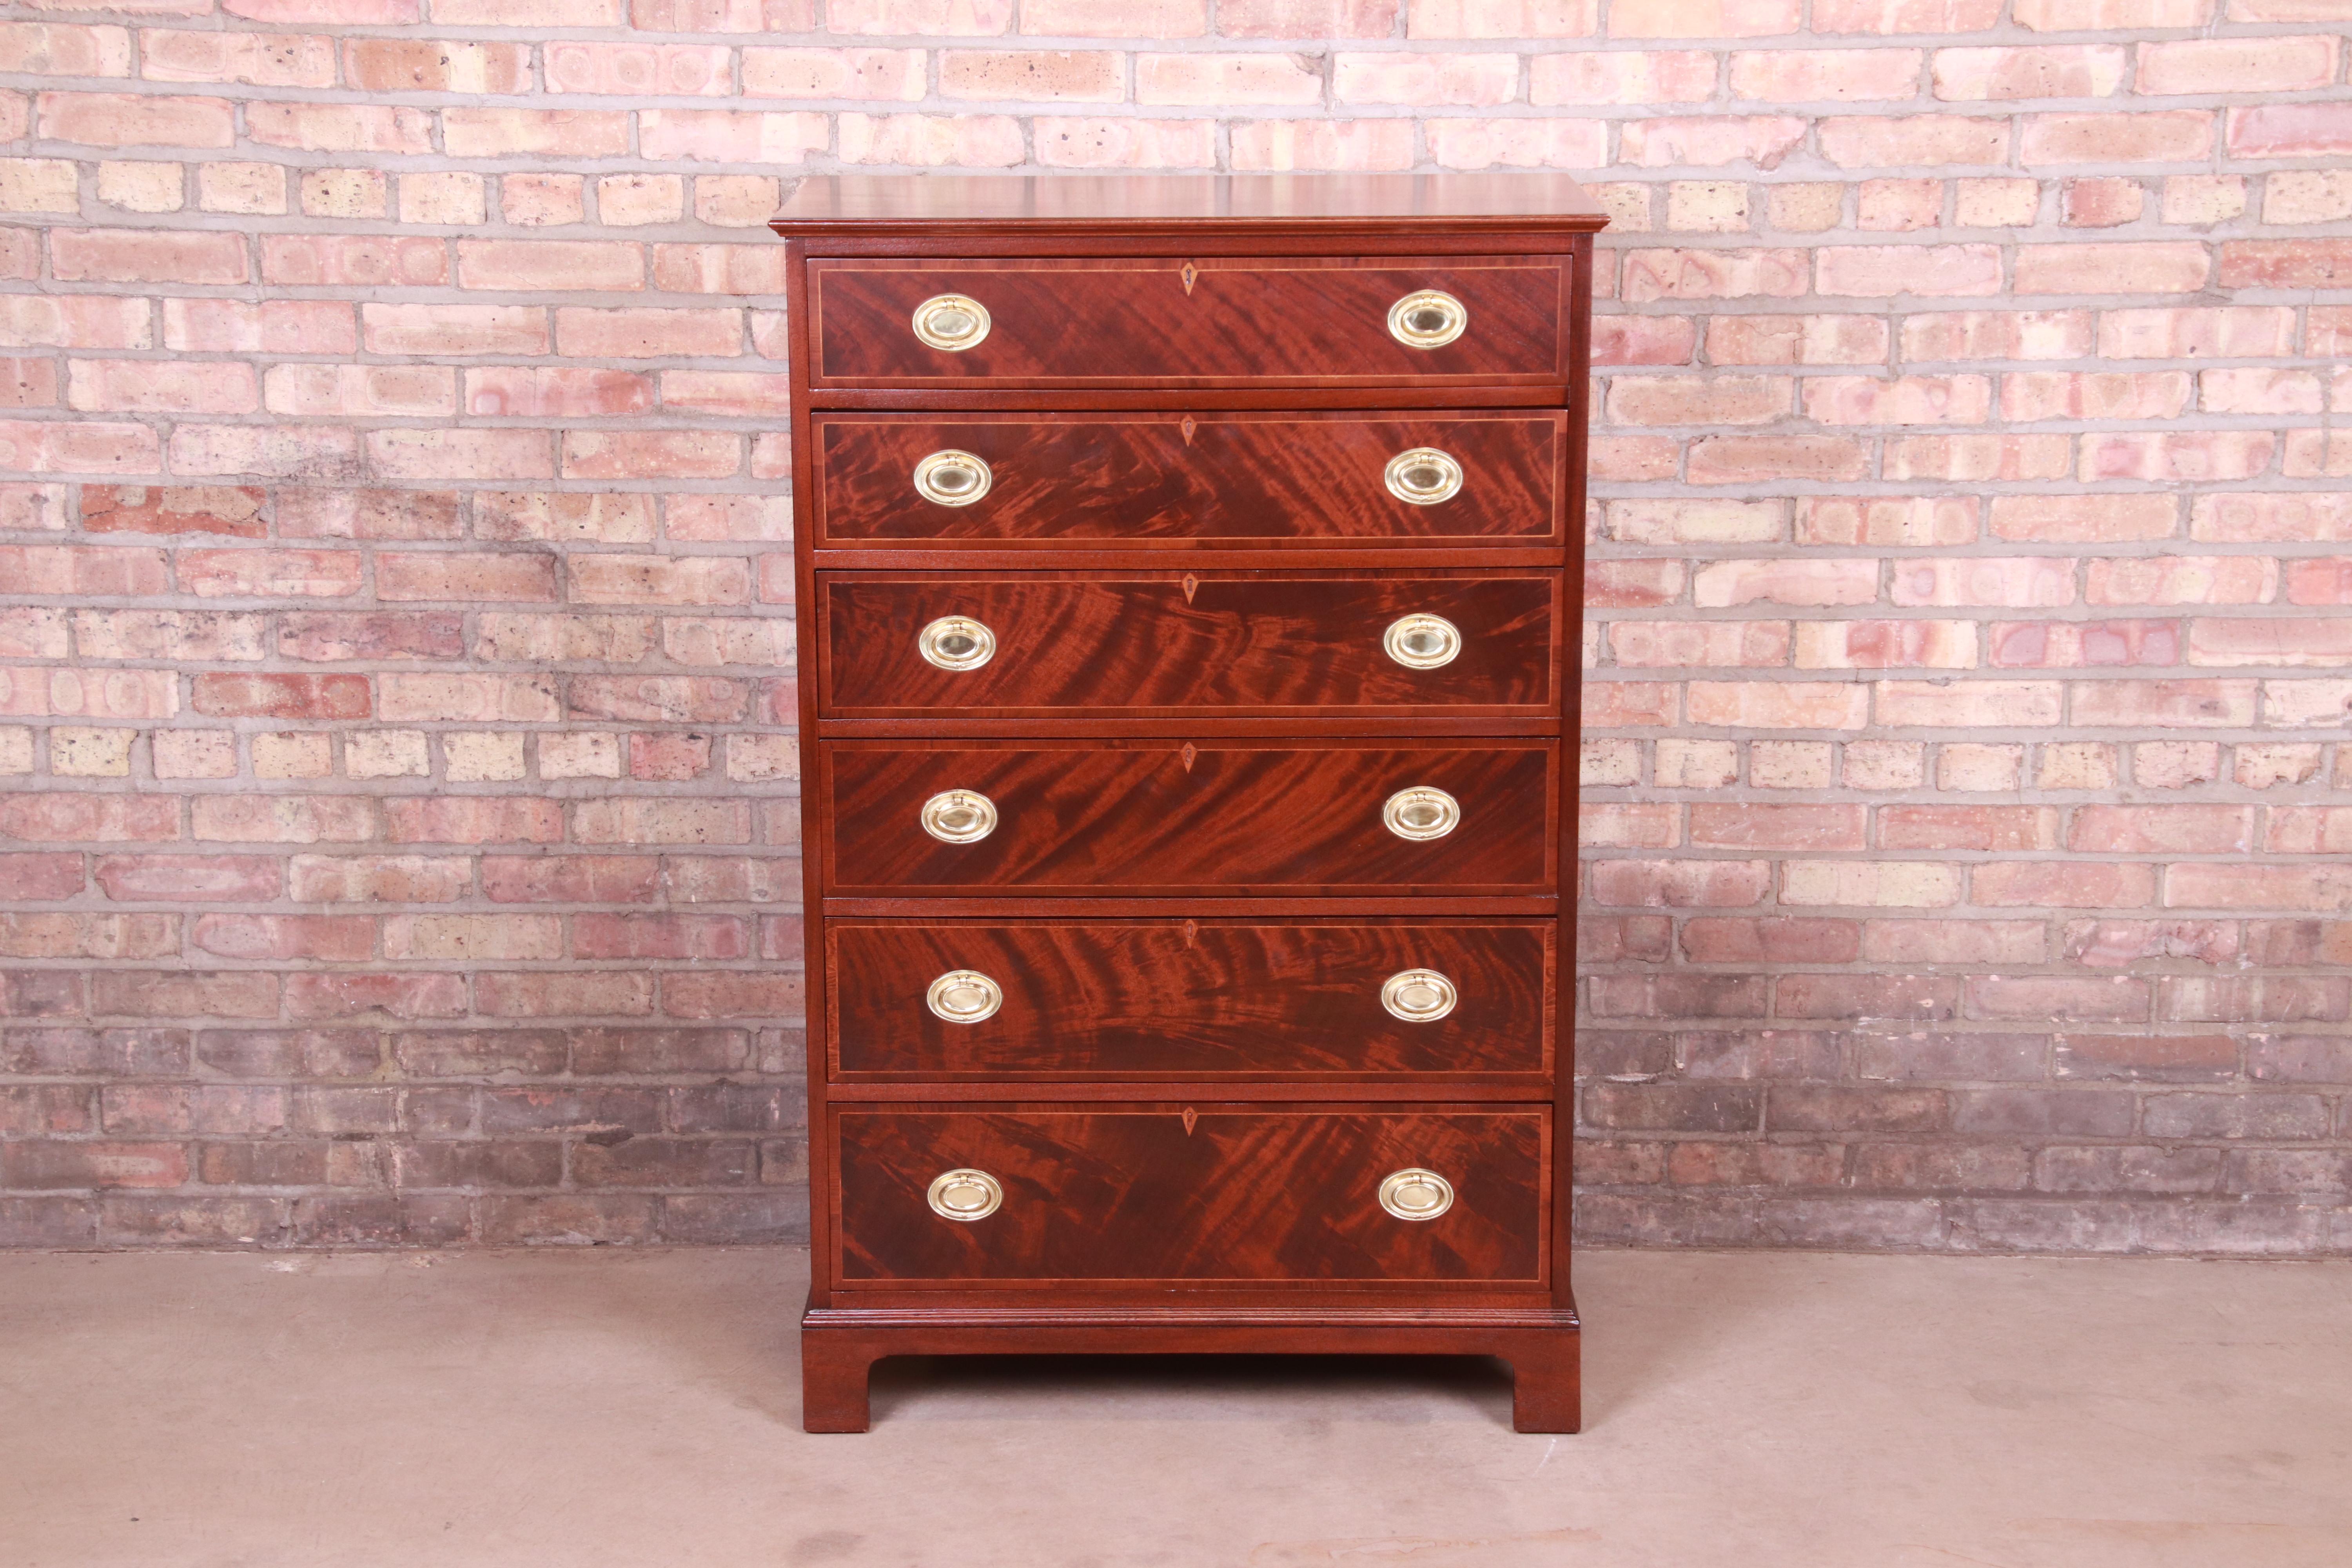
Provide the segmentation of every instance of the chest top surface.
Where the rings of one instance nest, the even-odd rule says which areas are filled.
[[[1606,215],[1574,179],[1555,174],[1284,174],[1015,175],[814,175],[801,181],[771,226],[793,237],[910,236],[950,228],[1012,235],[1178,232],[1249,234],[1379,230],[1437,235],[1484,232],[1590,233],[1606,225]]]

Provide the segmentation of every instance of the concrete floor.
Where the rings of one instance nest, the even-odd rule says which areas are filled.
[[[798,1430],[793,1329],[805,1259],[787,1250],[410,1256],[0,1255],[0,1564],[7,1568],[346,1568],[423,1565],[963,1568],[2340,1568],[2352,1559],[2352,1265],[1597,1252],[1579,1261],[1587,1331],[1589,1431],[1572,1438],[1512,1435],[1503,1374],[1480,1361],[945,1362],[885,1363],[869,1436],[807,1437]]]

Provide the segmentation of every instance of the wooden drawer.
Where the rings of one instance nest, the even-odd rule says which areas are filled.
[[[845,1284],[1069,1280],[1540,1285],[1548,1276],[1549,1110],[1538,1107],[1351,1109],[1167,1105],[1004,1110],[835,1110],[840,1275]],[[1435,1172],[1453,1187],[1453,1205],[1433,1219],[1398,1219],[1379,1203],[1383,1178],[1414,1167]],[[959,1168],[983,1172],[1002,1188],[1001,1205],[982,1219],[942,1218],[927,1197],[934,1178]]]
[[[1405,716],[1544,716],[1557,712],[1559,573],[1559,572],[1268,573],[820,574],[819,710],[826,717],[1099,717],[1272,716],[1351,711]],[[1458,652],[1438,668],[1409,668],[1384,649],[1387,629],[1412,615],[1441,616],[1459,636]],[[993,640],[993,652],[978,668],[945,669],[924,656],[924,627],[950,617],[977,622]]]
[[[818,840],[833,895],[1193,895],[1550,894],[1557,885],[1556,742],[1512,738],[1458,742],[1103,740],[1059,742],[829,742],[819,746]],[[1460,822],[1442,838],[1407,839],[1383,826],[1383,805],[1397,793],[1423,786],[1445,792],[1459,805]],[[921,826],[927,800],[948,792],[976,792],[994,808],[994,827],[975,842],[942,843]]]
[[[1145,1079],[1542,1078],[1550,1071],[1555,993],[1554,921],[1344,918],[1333,920],[1177,919],[1076,921],[829,921],[826,927],[826,1026],[835,1075],[853,1079],[1129,1080]],[[1384,984],[1415,969],[1441,974],[1454,992],[1450,1010],[1432,1019],[1401,1019],[1382,1002]],[[995,1010],[972,1021],[942,1017],[927,998],[935,982],[958,972],[984,976]]]
[[[1565,255],[1483,258],[1211,257],[946,259],[813,258],[807,268],[814,388],[869,386],[1129,387],[1399,385],[1489,383],[1560,384],[1566,380],[1572,258]],[[1409,346],[1390,333],[1389,312],[1401,299],[1427,289],[1452,295],[1466,310],[1466,325],[1455,340],[1433,349]],[[916,310],[940,295],[963,295],[986,308],[990,326],[979,342],[958,351],[929,346],[915,334]]]
[[[1104,545],[1161,550],[1356,542],[1432,548],[1465,543],[1559,545],[1567,536],[1562,499],[1566,412],[1538,410],[1486,414],[1120,414],[887,415],[821,412],[811,417],[811,489],[817,547],[937,546],[1055,548]],[[1459,493],[1433,505],[1399,500],[1383,478],[1393,457],[1433,447],[1456,459],[1465,476]],[[918,493],[913,476],[923,458],[940,451],[965,451],[988,464],[992,483],[977,500],[946,506]]]

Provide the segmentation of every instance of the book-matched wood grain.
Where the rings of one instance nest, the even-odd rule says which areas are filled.
[[[821,742],[818,804],[831,827],[822,847],[835,894],[1141,896],[1550,893],[1555,888],[1555,743],[1548,741],[1287,743],[1276,741],[1099,739],[1055,742]],[[1382,806],[1391,794],[1415,785],[1441,788],[1460,803],[1461,824],[1442,839],[1405,840],[1383,826]],[[976,791],[994,804],[998,824],[984,840],[941,843],[920,826],[923,803],[943,791]]]
[[[1496,380],[1565,384],[1571,257],[1156,257],[946,259],[818,258],[809,264],[815,387],[895,385],[1195,387],[1239,384],[1277,387],[1338,383],[1407,385]],[[1388,313],[1398,300],[1423,289],[1450,293],[1467,309],[1467,327],[1455,341],[1429,350],[1403,344],[1389,332]],[[929,347],[913,333],[912,318],[924,300],[945,293],[971,297],[988,310],[992,321],[984,341],[958,352]]]
[[[867,1366],[883,1354],[1045,1351],[1334,1351],[1500,1354],[1514,1365],[1520,1431],[1577,1429],[1578,1332],[1568,1268],[1572,993],[1556,955],[1572,951],[1575,660],[1555,657],[1538,700],[1504,659],[1485,694],[1427,685],[1397,698],[1359,663],[1318,586],[1277,605],[1256,595],[1263,567],[1360,594],[1380,579],[1558,577],[1549,635],[1563,641],[1580,599],[1591,233],[1606,220],[1562,175],[808,177],[787,203],[794,573],[807,792],[813,1280],[802,1342],[808,1429],[863,1430]],[[994,595],[1024,633],[1040,613],[1087,624],[1083,658],[1005,661],[983,705],[904,666],[906,621],[940,583]],[[1465,989],[1448,1040],[1366,1013],[1368,982],[1407,946]],[[889,1023],[932,962],[1004,970],[1003,1027]],[[1449,503],[1412,509],[1380,489],[1380,466],[1409,445],[1462,458],[1469,485]],[[1387,310],[1402,293],[1435,287],[1469,305],[1469,332],[1426,353],[1388,338]],[[1379,827],[1379,802],[1414,782],[1454,792],[1466,819],[1450,838],[1412,845]],[[922,1189],[951,1159],[1008,1176],[1005,1208],[971,1226],[932,1215]],[[996,481],[981,505],[941,509],[913,497],[913,463],[944,447],[982,455]],[[920,300],[968,292],[992,310],[990,339],[963,355],[922,347],[909,320]],[[915,819],[929,792],[988,789],[1004,819],[981,845],[938,845]],[[1423,1226],[1377,1208],[1379,1176],[1412,1163],[1456,1180],[1457,1209]],[[1137,616],[1187,654],[1222,654],[1223,669],[1159,660],[1120,621]],[[1167,622],[1165,565],[1192,572],[1202,619]],[[1299,640],[1301,670],[1264,657],[1252,625]]]
[[[1511,716],[1531,719],[1556,714],[1561,620],[1558,571],[1465,574],[1436,571],[1302,574],[1265,572],[820,574],[820,711],[826,717],[1232,717],[1289,714]],[[1382,635],[1394,621],[1414,613],[1442,616],[1461,632],[1461,652],[1437,669],[1409,668],[1387,654]],[[948,616],[979,620],[995,637],[994,656],[978,669],[943,670],[922,658],[919,635],[927,624]]]
[[[1150,921],[826,922],[824,952],[834,1073],[843,1080],[960,1080],[1015,1084],[1058,1079],[1120,1082],[1151,1079],[1360,1079],[1398,1082],[1507,1077],[1541,1086],[1550,1073],[1555,921],[1545,920],[1202,920],[1176,916]],[[1399,971],[1431,968],[1454,984],[1459,1000],[1448,1016],[1425,1023],[1399,1020],[1381,1005],[1381,984]],[[952,970],[978,971],[998,984],[1004,999],[994,1016],[973,1024],[940,1019],[924,1002],[930,983]]]
[[[1006,1110],[835,1109],[842,1276],[845,1282],[1244,1281],[1295,1286],[1341,1281],[1422,1289],[1442,1282],[1541,1284],[1545,1277],[1549,1108],[1159,1106]],[[1455,1189],[1452,1208],[1433,1220],[1399,1220],[1379,1205],[1377,1190],[1386,1175],[1412,1166],[1436,1171]],[[935,1176],[958,1167],[984,1171],[1003,1187],[1002,1207],[979,1221],[947,1220],[930,1210],[925,1194]]]
[[[964,414],[940,416],[824,412],[814,417],[812,496],[817,548],[929,546],[1178,550],[1358,542],[1437,550],[1465,544],[1557,546],[1566,538],[1559,456],[1568,416],[1555,409],[1519,413]],[[1462,464],[1465,484],[1455,498],[1432,506],[1401,501],[1386,489],[1382,474],[1391,457],[1420,447],[1443,450]],[[969,451],[991,465],[992,486],[980,500],[950,508],[921,498],[911,478],[921,458],[940,450]]]

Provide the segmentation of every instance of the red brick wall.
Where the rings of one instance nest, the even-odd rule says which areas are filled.
[[[759,227],[795,172],[825,167],[1574,168],[1619,215],[1603,256],[1590,660],[1587,1233],[1596,1238],[1956,1248],[2352,1251],[2352,124],[2341,0],[21,0],[0,15],[0,1244],[754,1241],[799,1235],[797,846],[778,251]]]

